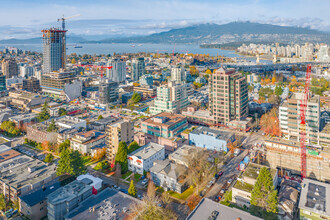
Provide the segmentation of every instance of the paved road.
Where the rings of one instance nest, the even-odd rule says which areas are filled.
[[[216,197],[221,189],[227,181],[235,175],[237,175],[241,172],[240,171],[236,169],[241,161],[242,161],[244,157],[248,152],[248,150],[244,150],[243,152],[236,157],[232,158],[228,163],[221,168],[221,171],[223,171],[223,174],[217,181],[214,185],[209,191],[206,195],[206,197],[211,198],[209,199],[215,200]]]

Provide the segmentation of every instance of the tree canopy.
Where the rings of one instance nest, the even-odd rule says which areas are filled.
[[[59,152],[61,152],[65,149],[68,149],[70,146],[70,141],[71,140],[67,139],[59,145]]]
[[[59,164],[58,164],[56,172],[58,176],[65,174],[69,174],[74,176],[78,176],[85,173],[86,172],[86,168],[81,154],[77,151],[71,151],[68,147],[61,152],[60,157]]]
[[[283,90],[281,86],[276,86],[275,89],[275,95],[280,96],[283,94]]]
[[[130,105],[138,103],[141,99],[141,97],[139,93],[135,92],[133,92],[133,94],[131,98],[131,99],[128,100],[128,105]]]
[[[47,132],[55,132],[57,129],[54,119],[52,119],[47,129]]]
[[[67,110],[63,108],[59,108],[59,112],[58,115],[61,116],[67,115]]]
[[[97,119],[98,120],[104,119],[103,118],[103,116],[101,115],[99,115]]]
[[[46,163],[51,163],[53,161],[54,157],[52,153],[48,153],[50,154],[47,154],[44,160]]]
[[[277,136],[281,136],[281,132],[280,128],[279,123],[278,113],[276,108],[273,108],[270,112],[266,113],[261,117],[260,122],[261,130],[262,130],[267,134],[269,134]]]
[[[118,150],[115,157],[115,161],[116,165],[118,162],[121,166],[121,171],[122,173],[126,173],[128,169],[128,164],[127,157],[128,151],[127,146],[125,142],[121,141],[118,146]]]
[[[277,213],[277,203],[278,205],[277,196],[277,190],[274,189],[273,180],[269,169],[263,166],[260,170],[257,180],[251,193],[251,211],[255,214],[266,219],[272,219],[271,215],[272,216]]]
[[[21,134],[21,130],[18,128],[16,128],[16,126],[14,122],[8,121],[3,121],[1,124],[0,129],[4,131],[10,136],[15,137],[20,135]]]
[[[128,189],[128,194],[134,197],[138,196],[137,195],[137,191],[133,180],[131,180],[130,185]]]
[[[49,106],[48,108],[48,103],[46,100],[42,107],[41,112],[39,113],[37,118],[39,122],[42,122],[48,120],[50,117],[49,108],[48,110]]]
[[[140,147],[136,141],[133,141],[130,145],[129,143],[128,150],[128,154],[129,154],[140,148]]]

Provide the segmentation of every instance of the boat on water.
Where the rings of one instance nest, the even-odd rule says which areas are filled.
[[[134,47],[136,46],[133,44],[129,46]]]
[[[77,45],[75,46],[73,47],[75,48],[83,48],[83,46]]]

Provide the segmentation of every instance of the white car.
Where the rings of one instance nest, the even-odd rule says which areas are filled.
[[[230,179],[226,182],[229,184],[231,184],[232,183],[232,179]]]
[[[147,179],[143,179],[141,183],[142,185],[146,185],[147,184],[149,180],[146,178]]]

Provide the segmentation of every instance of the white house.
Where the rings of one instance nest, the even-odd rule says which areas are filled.
[[[153,166],[153,162],[156,160],[164,160],[165,158],[165,146],[158,144],[154,143],[150,143],[146,145],[145,145],[128,155],[128,169],[133,172],[138,173],[142,175],[144,171],[149,171],[149,169]]]

